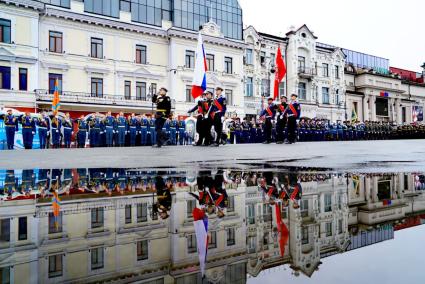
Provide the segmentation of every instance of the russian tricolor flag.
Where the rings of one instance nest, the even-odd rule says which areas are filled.
[[[193,211],[194,225],[197,243],[198,254],[199,256],[200,268],[202,276],[203,277],[205,273],[205,265],[207,256],[208,242],[208,218],[203,210],[194,207]]]
[[[387,92],[380,92],[380,97],[389,97],[389,93]]]
[[[195,99],[203,94],[207,88],[207,80],[206,75],[207,69],[207,65],[204,47],[202,38],[201,33],[199,33],[198,38],[198,42],[197,46],[195,63],[194,76],[192,86],[192,95]]]

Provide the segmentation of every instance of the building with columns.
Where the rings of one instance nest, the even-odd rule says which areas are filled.
[[[1,107],[10,107],[20,110],[38,111],[51,108],[55,79],[59,82],[61,110],[71,112],[73,116],[99,111],[103,112],[107,110],[142,113],[152,112],[151,96],[162,87],[167,87],[173,102],[173,108],[176,114],[187,114],[187,110],[194,106],[190,92],[193,76],[198,29],[203,34],[208,68],[208,88],[223,87],[228,98],[229,112],[243,114],[243,63],[244,43],[242,39],[242,12],[236,0],[222,5],[216,0],[201,5],[178,1],[153,1],[143,4],[135,0],[87,1],[75,0],[13,0],[0,2],[1,7],[0,22],[5,32],[0,43],[0,70],[2,77],[1,92],[5,94],[0,101]]]

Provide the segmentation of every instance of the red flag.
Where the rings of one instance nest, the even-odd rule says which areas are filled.
[[[285,63],[283,59],[280,47],[278,47],[278,49],[276,57],[276,70],[275,74],[274,91],[274,99],[276,99],[278,97],[279,93],[279,85],[283,79],[286,74],[286,68]]]

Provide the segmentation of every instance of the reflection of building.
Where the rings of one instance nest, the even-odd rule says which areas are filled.
[[[200,281],[199,264],[191,213],[196,202],[187,192],[196,191],[197,186],[186,177],[186,173],[168,173],[166,178],[174,183],[170,218],[163,220],[153,212],[157,198],[151,189],[153,173],[140,172],[132,170],[113,176],[126,190],[108,195],[103,192],[82,194],[77,190],[63,190],[68,184],[63,171],[61,214],[56,220],[52,214],[51,198],[18,198],[0,203],[0,273],[3,283],[25,283],[90,282],[114,280],[139,281],[155,280],[159,283],[195,283]],[[394,238],[394,231],[422,224],[425,216],[419,214],[425,210],[425,198],[424,191],[415,187],[415,176],[408,174],[366,175],[352,176],[324,174],[316,177],[301,178],[302,192],[299,209],[295,209],[291,200],[288,207],[282,209],[282,218],[289,231],[289,238],[281,258],[276,227],[276,212],[274,207],[264,202],[263,194],[259,191],[254,178],[250,180],[245,179],[239,184],[228,182],[226,186],[229,199],[225,217],[219,221],[214,215],[209,219],[210,237],[206,273],[207,279],[216,283],[245,283],[247,274],[256,277],[261,271],[289,263],[296,276],[300,273],[310,276],[319,268],[321,258]],[[86,186],[90,189],[99,176],[95,170],[88,170]],[[15,182],[15,189],[28,188],[27,183],[31,183],[23,174],[22,181]],[[39,184],[44,181],[40,175],[32,174],[33,184]],[[80,186],[84,185],[81,179],[85,172],[79,168],[79,181],[73,180]],[[0,189],[2,195],[9,183],[7,179]]]

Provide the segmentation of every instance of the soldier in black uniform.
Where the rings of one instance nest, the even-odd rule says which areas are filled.
[[[166,88],[162,87],[159,92],[159,95],[155,94],[152,98],[152,102],[157,105],[156,115],[155,126],[155,130],[157,134],[157,147],[161,147],[165,141],[165,133],[163,133],[162,129],[166,120],[169,116],[171,112],[171,100],[169,96],[167,94],[168,90]]]
[[[285,112],[286,108],[288,107],[287,100],[286,96],[281,96],[281,103],[277,106],[278,108],[278,113],[276,125],[276,140],[277,144],[283,144],[285,137],[285,129],[287,122],[287,116]]]

